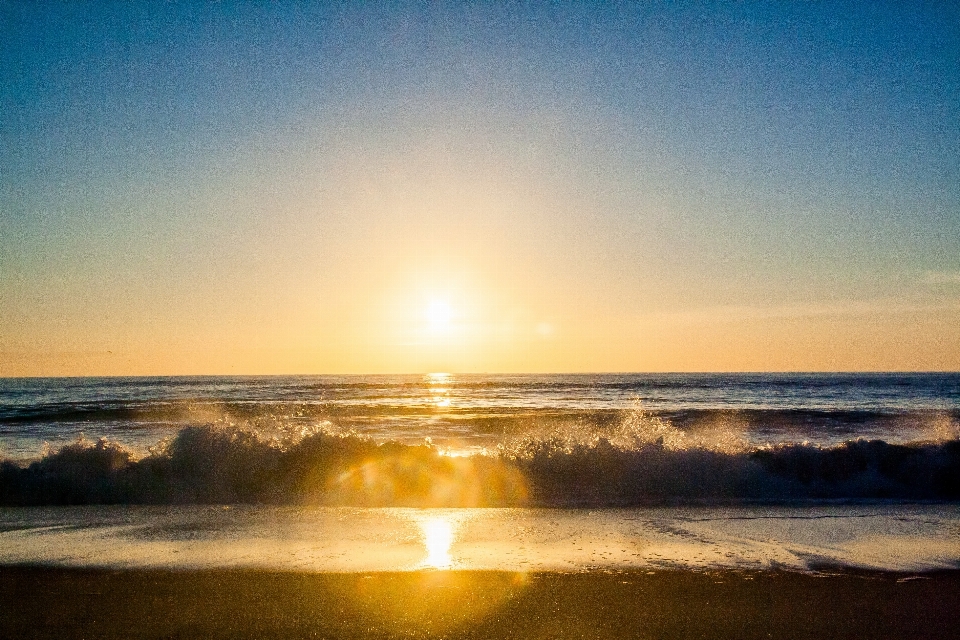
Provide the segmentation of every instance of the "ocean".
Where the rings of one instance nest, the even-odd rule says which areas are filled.
[[[956,434],[960,413],[960,373],[900,374],[611,374],[589,375],[462,375],[440,374],[396,376],[155,377],[0,379],[0,455],[24,461],[78,439],[108,439],[142,455],[186,426],[203,425],[237,427],[270,437],[321,430],[356,433],[383,442],[419,443],[427,439],[444,448],[466,453],[488,450],[520,435],[552,433],[602,436],[613,426],[630,420],[639,409],[662,418],[686,434],[707,428],[722,428],[756,446],[808,443],[830,446],[857,439],[904,443],[949,439]]]
[[[848,566],[905,570],[960,567],[960,373],[887,374],[681,374],[328,376],[0,379],[0,563],[167,567],[252,567],[320,571],[385,571],[430,568],[517,570],[587,570],[636,567],[741,568]]]
[[[276,478],[283,460],[311,455],[346,460],[353,454],[395,459],[410,454],[435,462],[459,457],[475,460],[480,467],[504,466],[540,487],[519,500],[541,504],[625,504],[691,499],[886,498],[959,498],[956,443],[960,432],[960,373],[888,374],[678,374],[325,376],[0,379],[0,456],[7,461],[6,502],[205,502],[210,501],[301,502],[294,485],[303,478]],[[101,492],[84,496],[12,495],[8,480],[15,471],[48,466],[67,456],[88,456],[92,474],[102,462],[96,451],[113,453],[116,478],[100,477]],[[179,461],[180,478],[167,478],[186,492],[113,493],[105,486],[136,468]],[[195,486],[205,471],[233,460],[236,481],[247,489],[220,487],[221,493]],[[689,474],[715,486],[692,487]],[[310,501],[326,502],[314,485]],[[684,481],[671,493],[669,479]],[[410,495],[398,502],[420,502]],[[591,473],[603,467],[604,478]],[[353,496],[363,502],[376,496]]]

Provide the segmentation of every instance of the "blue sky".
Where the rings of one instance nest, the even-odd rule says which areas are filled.
[[[0,3],[0,349],[7,357],[0,374],[353,371],[392,370],[601,370],[954,368],[960,364],[960,219],[960,8],[916,3],[688,3],[489,5],[458,3],[321,4],[163,3],[34,6]],[[417,311],[437,297],[458,301],[460,329],[445,336],[423,336]]]

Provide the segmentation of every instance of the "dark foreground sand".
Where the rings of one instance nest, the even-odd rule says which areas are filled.
[[[107,570],[0,567],[0,638],[330,638],[439,637],[456,638],[719,638],[960,638],[960,571],[932,573],[919,577],[886,573],[843,573],[826,577],[784,572],[735,572],[701,573],[681,571],[594,573],[429,572],[362,574],[322,574],[265,572],[248,570],[182,571]]]

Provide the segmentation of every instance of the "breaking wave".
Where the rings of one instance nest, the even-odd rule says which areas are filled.
[[[428,442],[416,445],[376,441],[351,432],[339,432],[323,425],[279,438],[227,425],[189,425],[139,458],[119,444],[107,440],[74,442],[29,463],[0,462],[0,505],[243,503],[459,507],[504,506],[595,507],[698,503],[784,502],[802,500],[960,500],[960,440],[954,420],[943,421],[927,441],[903,444],[858,439],[831,446],[797,443],[757,446],[746,441],[734,416],[699,422],[696,429],[681,429],[665,418],[636,409],[600,428],[591,423],[548,423],[504,439],[496,449],[472,456],[453,456]]]

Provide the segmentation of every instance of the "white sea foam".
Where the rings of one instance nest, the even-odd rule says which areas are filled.
[[[956,505],[878,505],[857,507],[823,505],[814,507],[656,508],[620,510],[464,509],[375,509],[250,506],[220,507],[77,507],[0,509],[0,563],[69,566],[183,568],[240,567],[339,572],[400,571],[428,568],[507,571],[626,569],[751,569],[834,570],[839,567],[904,571],[920,571],[960,567],[960,508]]]

